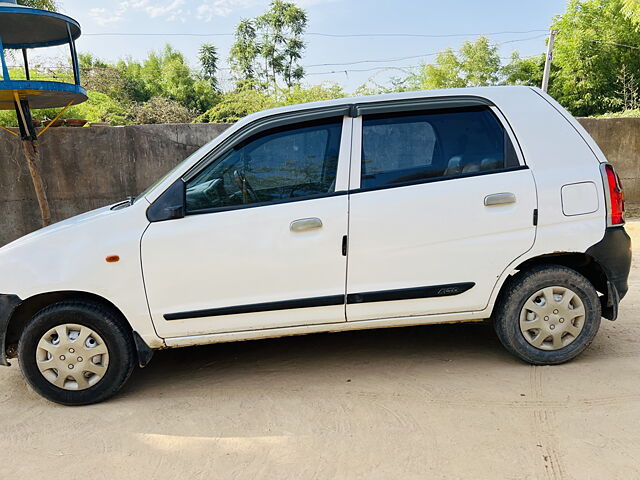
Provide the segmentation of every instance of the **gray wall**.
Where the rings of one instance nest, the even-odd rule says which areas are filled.
[[[640,118],[609,118],[605,119],[579,118],[580,122],[598,144],[607,157],[608,161],[614,165],[623,185],[626,203],[640,203]]]
[[[183,159],[226,129],[229,125],[202,124],[150,125],[120,127],[52,128],[41,137],[42,156],[41,171],[46,184],[53,220],[58,221],[76,214],[106,205],[139,193]],[[40,227],[40,216],[29,174],[24,162],[19,139],[0,131],[0,246]],[[640,203],[640,163],[637,158],[640,151],[640,118],[634,119],[580,119],[614,165],[623,181],[627,201]]]
[[[48,130],[40,139],[42,154],[41,173],[46,185],[53,221],[58,221],[83,212],[110,204],[141,192],[190,154],[225,130],[229,125],[201,124],[186,124],[182,125],[149,125],[120,127],[54,128]],[[20,140],[0,130],[0,246],[40,227],[40,215],[30,176],[25,164]]]

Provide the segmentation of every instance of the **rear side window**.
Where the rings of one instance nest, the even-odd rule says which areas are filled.
[[[519,162],[513,144],[500,122],[486,106],[416,114],[402,114],[364,117],[361,180],[361,188],[367,188],[439,178],[445,179],[469,174],[498,171],[519,166]]]

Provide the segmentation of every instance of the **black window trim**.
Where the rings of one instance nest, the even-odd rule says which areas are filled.
[[[347,195],[351,192],[347,190],[323,193],[301,197],[296,197],[276,200],[263,202],[259,202],[248,204],[209,208],[192,211],[185,211],[185,216],[189,216],[223,212],[253,208],[265,207],[270,206],[296,202],[300,202]]]
[[[340,105],[342,106],[315,109],[303,112],[291,112],[259,119],[254,122],[250,123],[218,145],[206,154],[186,172],[181,177],[186,183],[197,175],[204,169],[227,153],[231,150],[240,146],[251,139],[274,130],[282,129],[301,124],[312,124],[316,122],[320,123],[334,119],[343,121],[344,116],[348,116],[351,110],[350,105]]]
[[[489,175],[494,175],[504,173],[509,173],[522,170],[530,170],[526,164],[517,166],[482,172],[474,172],[463,174],[436,177],[411,181],[394,183],[369,187],[352,189],[348,192],[351,194],[356,194],[393,188],[399,188],[431,183],[447,181],[452,181],[474,177]]]
[[[186,193],[186,183],[219,158],[248,139],[262,132],[275,129],[280,127],[285,128],[296,124],[348,117],[355,118],[367,115],[413,114],[443,110],[456,110],[483,106],[489,109],[507,132],[515,148],[520,166],[485,172],[476,172],[455,176],[426,179],[366,188],[355,188],[301,197],[249,204],[198,210],[190,212],[186,212],[186,198],[184,202],[184,216],[214,213],[306,201],[391,188],[397,188],[441,181],[449,181],[490,174],[496,174],[528,169],[520,143],[507,118],[493,102],[486,98],[474,95],[458,95],[397,100],[351,103],[334,106],[316,108],[305,111],[294,111],[258,119],[250,123],[208,152],[153,202],[146,213],[150,221],[155,222],[173,219],[164,212],[166,201],[162,200],[165,195],[176,183],[184,184]]]
[[[512,167],[503,168],[482,172],[475,172],[446,176],[442,176],[411,181],[394,183],[369,187],[362,187],[350,189],[349,193],[355,194],[393,188],[397,188],[444,181],[449,181],[487,175],[492,175],[529,169],[519,142],[505,116],[493,103],[462,104],[441,108],[419,109],[394,111],[388,110],[381,112],[376,111],[365,115],[370,118],[382,118],[405,117],[424,114],[435,114],[481,110],[489,111],[507,134],[513,146],[519,165]],[[360,151],[354,156],[352,151],[352,159],[362,162],[363,142],[360,141]],[[364,134],[364,116],[363,114],[360,130],[360,135]],[[362,185],[362,165],[360,165],[360,177],[357,182]]]
[[[330,116],[328,117],[316,118],[294,123],[279,125],[272,125],[268,128],[255,132],[251,136],[243,137],[241,141],[235,142],[205,165],[194,175],[188,180],[183,178],[185,189],[184,216],[197,215],[253,208],[296,202],[343,195],[348,194],[348,190],[336,191],[283,199],[239,205],[235,205],[202,209],[191,211],[187,210],[186,197],[186,191],[187,183],[190,179],[194,178],[213,163],[221,159],[230,151],[244,146],[253,141],[275,133],[289,130],[291,127],[302,128],[334,124],[339,125],[341,136],[344,125],[344,118],[339,116]],[[339,158],[336,170],[337,175],[339,171]],[[342,141],[342,137],[339,143],[341,149]]]

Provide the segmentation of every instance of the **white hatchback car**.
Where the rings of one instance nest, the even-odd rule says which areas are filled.
[[[17,355],[26,380],[45,398],[71,406],[104,400],[119,390],[136,365],[145,366],[156,349],[321,332],[493,319],[500,340],[511,353],[532,364],[558,364],[574,358],[594,340],[602,318],[616,319],[619,300],[626,294],[631,259],[630,240],[623,227],[623,196],[619,179],[594,141],[571,115],[539,89],[524,86],[415,92],[296,105],[249,115],[197,152],[136,199],[93,211],[35,232],[0,249],[0,364]]]

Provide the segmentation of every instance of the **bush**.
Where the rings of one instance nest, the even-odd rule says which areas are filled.
[[[155,97],[150,100],[142,104],[137,104],[133,112],[133,120],[137,124],[183,123],[191,123],[197,115],[197,111],[187,108],[177,101],[161,97]]]
[[[197,118],[194,122],[201,123],[230,123],[235,122],[247,115],[263,110],[276,107],[345,97],[346,93],[338,84],[322,84],[307,88],[296,86],[290,89],[283,89],[271,94],[264,90],[248,85],[234,91],[223,94],[218,104]]]

